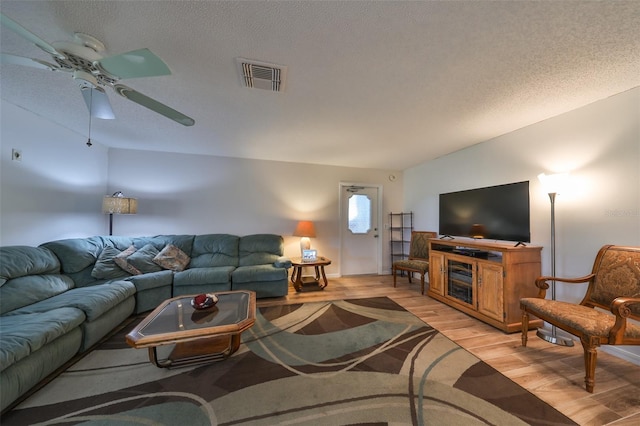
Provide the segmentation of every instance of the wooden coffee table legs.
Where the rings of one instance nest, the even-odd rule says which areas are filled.
[[[148,347],[149,360],[158,367],[163,368],[168,368],[192,365],[212,362],[224,360],[237,351],[240,345],[241,339],[241,334],[231,334],[233,335],[218,336],[198,339],[190,341],[176,343],[173,349],[167,358],[163,359],[158,358],[157,346]]]

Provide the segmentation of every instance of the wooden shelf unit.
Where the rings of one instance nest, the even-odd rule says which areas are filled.
[[[413,212],[401,212],[399,213],[389,213],[390,246],[391,265],[394,261],[407,259],[409,255],[410,249],[411,232],[413,231]],[[401,271],[401,275],[403,275],[405,271]]]
[[[522,326],[522,314],[518,303],[521,298],[537,296],[538,290],[533,281],[541,275],[541,246],[520,245],[516,247],[514,243],[487,242],[463,238],[455,239],[429,239],[429,285],[427,295],[508,333],[520,331]],[[542,327],[542,321],[534,320],[529,323],[530,328]]]

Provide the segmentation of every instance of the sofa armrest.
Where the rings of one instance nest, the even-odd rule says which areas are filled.
[[[538,298],[546,298],[546,291],[549,287],[548,281],[553,281],[566,283],[571,284],[583,283],[591,281],[595,276],[595,274],[590,274],[583,277],[573,278],[567,278],[547,276],[542,276],[536,279],[535,284],[539,289]]]
[[[615,323],[609,333],[609,344],[623,344],[624,337],[627,326],[627,318],[633,315],[633,313],[629,305],[640,304],[640,298],[634,297],[618,297],[611,303],[610,310],[615,316]]]
[[[284,256],[280,256],[274,263],[274,266],[277,267],[288,269],[292,266],[292,262],[289,258]]]

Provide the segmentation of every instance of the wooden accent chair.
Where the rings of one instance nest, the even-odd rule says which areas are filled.
[[[424,286],[425,276],[428,272],[429,263],[428,254],[428,247],[429,249],[428,238],[437,238],[437,233],[429,231],[412,231],[411,235],[409,253],[408,259],[402,260],[394,261],[392,265],[393,283],[396,288],[396,281],[397,271],[404,271],[408,272],[408,278],[410,284],[411,282],[413,273],[419,273],[421,278],[421,293],[424,294]]]
[[[597,355],[596,348],[601,345],[640,345],[640,326],[628,319],[640,321],[640,247],[628,247],[605,245],[598,251],[591,274],[580,278],[561,278],[545,276],[537,278],[535,284],[539,289],[538,298],[524,298],[519,302],[523,312],[522,331],[522,345],[526,347],[529,314],[539,318],[580,338],[581,343],[584,349],[585,379],[586,390],[592,393],[595,385],[595,371]],[[578,304],[549,300],[545,299],[545,293],[549,286],[548,281],[557,281],[572,284],[589,282],[584,299]]]

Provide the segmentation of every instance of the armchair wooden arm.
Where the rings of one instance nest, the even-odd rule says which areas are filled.
[[[629,339],[625,339],[624,337],[627,327],[627,318],[632,317],[633,313],[630,306],[636,304],[640,304],[640,298],[632,297],[618,297],[611,304],[610,310],[616,317],[614,326],[611,329],[609,333],[609,344],[620,344],[627,343]],[[640,343],[640,339],[637,340],[636,344]]]
[[[592,281],[596,274],[590,274],[582,277],[572,278],[555,277],[547,276],[542,276],[536,279],[535,284],[539,289],[538,297],[542,298],[546,298],[546,291],[549,287],[548,281],[553,281],[574,284],[584,283]]]

